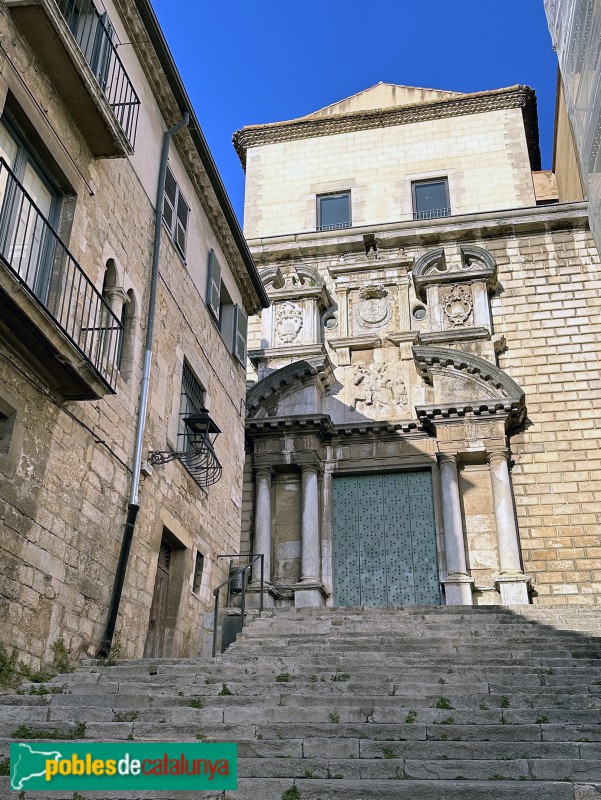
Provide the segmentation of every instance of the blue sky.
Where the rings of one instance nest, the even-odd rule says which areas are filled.
[[[206,2],[202,0],[153,0],[154,6],[239,219],[243,216],[244,174],[230,140],[233,132],[244,125],[289,119],[303,115],[383,81],[393,83],[468,92],[497,88],[520,83],[533,87],[537,92],[543,168],[551,168],[557,58],[552,50],[542,0],[364,0],[271,0]]]

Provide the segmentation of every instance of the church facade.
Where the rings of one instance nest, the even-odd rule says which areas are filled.
[[[599,257],[589,230],[586,203],[558,203],[553,174],[540,171],[535,93],[523,85],[471,95],[382,84],[307,116],[292,121],[245,127],[233,137],[246,172],[245,234],[272,304],[249,323],[250,385],[247,402],[242,549],[265,554],[269,603],[276,605],[342,605],[596,603],[601,597],[601,527],[595,495],[599,488]]]

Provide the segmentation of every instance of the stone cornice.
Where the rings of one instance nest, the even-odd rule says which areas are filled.
[[[334,426],[328,414],[316,414],[312,415],[294,415],[275,417],[247,418],[246,423],[246,431],[254,437],[260,434],[271,436],[286,433],[305,435],[313,433],[319,435],[326,440],[331,438],[335,431]]]
[[[233,142],[242,164],[245,168],[247,150],[252,147],[301,139],[333,135],[375,128],[380,128],[505,109],[523,108],[532,169],[540,169],[540,154],[537,143],[538,130],[535,95],[532,88],[516,85],[508,88],[470,94],[422,104],[338,114],[320,118],[308,117],[287,121],[246,127],[233,133]]]
[[[469,239],[481,241],[496,238],[575,229],[588,229],[588,203],[583,201],[571,203],[466,214],[427,221],[407,220],[348,229],[338,232],[320,233],[316,231],[250,240],[249,244],[254,257],[258,263],[265,264],[301,258],[318,258],[325,267],[334,266],[336,257],[340,254],[365,252],[363,236],[368,233],[376,233],[381,250],[412,246],[427,247]],[[362,265],[363,270],[372,269],[366,258]]]

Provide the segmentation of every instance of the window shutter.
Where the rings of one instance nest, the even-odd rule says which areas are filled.
[[[177,208],[175,234],[175,242],[183,255],[186,255],[187,232],[189,213],[189,208],[186,201],[180,191],[178,194],[177,203]]]
[[[234,310],[234,332],[233,351],[235,356],[243,366],[246,366],[247,340],[248,324],[248,317],[239,305],[235,305]]]
[[[99,27],[99,35],[100,39],[99,46],[99,54],[97,74],[98,81],[102,89],[105,90],[107,86],[113,53],[112,43],[113,43],[115,31],[106,11],[100,16],[101,23]]]
[[[219,320],[220,312],[221,278],[221,269],[213,250],[211,250],[209,254],[208,282],[207,287],[207,304],[216,320]]]
[[[177,184],[173,175],[169,167],[167,167],[164,196],[163,213],[163,218],[170,232],[173,233],[175,214],[177,191]]]

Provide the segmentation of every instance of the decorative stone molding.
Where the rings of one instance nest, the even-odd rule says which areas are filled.
[[[425,345],[432,345],[452,343],[461,343],[466,341],[483,340],[487,341],[491,339],[491,334],[488,328],[482,327],[476,327],[474,328],[458,328],[448,331],[441,331],[429,333],[419,333],[418,339],[420,344]]]
[[[496,396],[509,398],[524,399],[524,393],[517,383],[503,371],[483,358],[466,352],[435,346],[429,347],[417,346],[412,349],[418,370],[426,382],[432,383],[432,370],[437,367],[444,368],[450,368],[466,375],[477,376],[489,386]]]
[[[382,341],[379,335],[372,334],[366,334],[364,335],[332,339],[328,340],[328,344],[332,349],[336,350],[348,348],[352,351],[357,350],[375,349],[381,346]]]
[[[298,361],[276,370],[253,386],[247,396],[247,417],[255,417],[261,409],[265,410],[269,408],[273,401],[281,399],[302,388],[309,382],[316,381],[320,383],[323,389],[327,389],[335,380],[330,360],[326,357]]]
[[[340,134],[369,129],[400,125],[511,108],[523,108],[533,169],[540,169],[540,157],[535,132],[537,128],[535,99],[533,90],[525,86],[516,85],[511,87],[489,91],[472,93],[448,99],[414,105],[338,114],[321,118],[307,117],[285,122],[248,126],[235,132],[233,138],[234,146],[244,168],[247,148],[273,143]]]
[[[489,252],[482,248],[470,245],[464,245],[460,247],[462,261],[458,264],[451,264],[447,261],[443,247],[428,252],[418,259],[412,273],[416,294],[423,301],[430,300],[428,287],[447,283],[453,283],[481,281],[485,283],[488,292],[494,292],[497,287],[497,265],[495,259]]]

